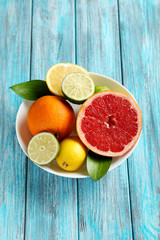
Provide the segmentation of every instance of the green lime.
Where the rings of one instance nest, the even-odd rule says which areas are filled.
[[[104,86],[96,86],[95,89],[95,93],[99,93],[98,92],[110,90],[108,87]]]
[[[95,86],[93,80],[88,75],[81,73],[73,73],[71,74],[66,76],[63,81],[62,84],[62,91],[64,95],[69,101],[77,104],[81,104],[82,103],[87,99],[94,94],[95,90]]]
[[[35,163],[40,165],[44,165],[48,164],[54,160],[57,156],[59,152],[60,148],[59,143],[55,136],[53,134],[46,132],[41,132],[43,133],[39,133],[33,137],[30,141],[28,145],[28,149],[27,150],[29,159]]]

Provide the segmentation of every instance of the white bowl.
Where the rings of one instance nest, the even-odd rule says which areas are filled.
[[[16,123],[16,132],[19,144],[26,155],[27,157],[27,147],[29,142],[32,137],[32,136],[28,128],[26,119],[28,111],[33,101],[24,100],[20,106],[20,107],[17,114]],[[87,171],[85,163],[79,170],[78,170],[74,172],[67,172],[63,170],[57,165],[56,161],[53,161],[52,163],[46,166],[42,166],[36,165],[39,167],[50,173],[61,176],[65,177],[74,178],[85,178],[89,177]],[[96,86],[98,85],[101,86],[105,85],[106,86],[110,89],[112,90],[121,92],[126,94],[130,96],[135,100],[132,94],[123,86],[119,83],[112,79],[102,75],[93,73],[89,73],[94,81]],[[124,162],[131,154],[135,148],[138,142],[137,140],[137,142],[133,148],[128,152],[122,156],[113,158],[112,163],[109,170],[110,171]],[[76,116],[81,106],[81,105],[71,104],[75,111]],[[75,128],[71,135],[77,135]]]

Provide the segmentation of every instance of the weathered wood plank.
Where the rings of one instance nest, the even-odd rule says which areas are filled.
[[[25,205],[26,170],[26,158],[20,147],[16,138],[15,125],[17,111],[22,99],[12,92],[9,88],[12,85],[21,82],[28,81],[30,76],[30,43],[31,21],[31,0],[21,1],[1,0],[0,5],[0,71],[1,75],[0,88],[0,96],[1,100],[0,109],[0,152],[1,150],[0,159],[0,239],[6,240],[11,239],[24,239]]]
[[[25,235],[26,239],[34,239],[38,240],[45,239],[63,240],[78,239],[77,207],[77,180],[58,177],[43,171],[29,161],[28,166],[27,193],[26,225],[26,231]],[[51,1],[35,0],[33,3],[33,18],[32,41],[32,46],[31,79],[44,79],[48,69],[54,64],[58,62],[74,62],[75,58],[74,23],[74,6],[73,1],[68,0],[66,1],[60,0]]]
[[[106,240],[113,239],[132,239],[132,233],[129,198],[128,178],[127,169],[127,164],[126,162],[108,174],[102,179],[99,182],[95,183],[90,179],[78,180],[79,200],[79,239],[102,239]],[[87,70],[106,75],[115,79],[121,83],[121,67],[120,54],[119,37],[117,1],[101,1],[91,0],[93,1],[78,0],[76,6],[76,23],[77,55],[77,64],[81,65],[87,68]]]
[[[120,20],[121,30],[122,50],[123,76],[124,84],[133,94],[137,100],[141,108],[143,116],[143,129],[140,141],[136,149],[128,161],[129,173],[129,181],[131,197],[131,205],[133,228],[133,237],[138,240],[145,239],[160,239],[160,164],[159,160],[160,146],[159,135],[160,137],[160,101],[159,103],[160,89],[159,79],[160,73],[160,7],[160,0],[149,1],[133,1],[119,0],[120,10]]]

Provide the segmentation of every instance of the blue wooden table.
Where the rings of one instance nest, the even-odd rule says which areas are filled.
[[[34,240],[46,240],[50,239],[57,240],[116,240],[133,239],[156,240],[160,239],[160,99],[160,0],[33,0],[0,0],[0,96],[1,100],[0,109],[0,227],[0,240],[17,240],[21,239]],[[22,99],[9,90],[9,86],[32,79],[44,79],[48,68],[57,62],[71,62],[85,67],[88,71],[103,74],[115,79],[129,89],[138,102],[143,114],[143,129],[139,143],[134,152],[127,161],[109,173],[102,179],[96,183],[89,179],[69,179],[52,175],[40,169],[26,158],[19,145],[16,137],[15,126],[16,114]]]

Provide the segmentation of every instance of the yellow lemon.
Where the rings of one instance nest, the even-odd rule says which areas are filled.
[[[46,83],[49,89],[53,94],[64,97],[63,92],[62,94],[61,88],[62,80],[68,75],[72,73],[83,73],[89,75],[89,73],[82,67],[75,64],[67,63],[60,63],[53,65],[48,71],[46,75]]]
[[[84,162],[87,154],[87,148],[86,148],[78,137],[69,137],[65,139],[60,143],[60,151],[58,156],[56,159],[58,166],[67,171],[74,171],[80,168]]]

